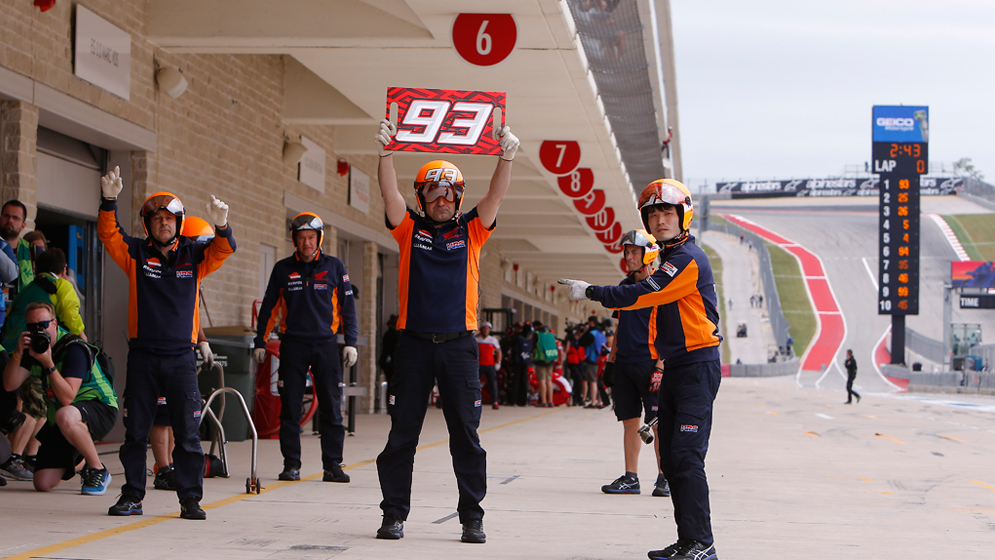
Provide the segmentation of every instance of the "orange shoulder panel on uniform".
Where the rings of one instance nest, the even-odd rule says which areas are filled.
[[[396,227],[390,230],[392,235],[398,243],[400,256],[399,261],[399,310],[396,328],[402,330],[406,328],[411,250],[411,246],[414,226],[414,222],[408,211],[401,223]]]
[[[637,309],[668,304],[688,296],[697,291],[698,267],[695,261],[691,260],[687,266],[676,275],[663,289],[640,296],[633,305],[620,309]]]

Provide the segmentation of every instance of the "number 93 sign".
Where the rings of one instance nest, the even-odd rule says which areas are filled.
[[[387,149],[395,151],[403,151],[484,155],[498,155],[502,153],[495,132],[504,126],[506,97],[505,92],[462,91],[390,87],[387,92],[387,118],[390,118],[392,104],[398,105],[396,121],[398,132]],[[495,124],[496,110],[500,110],[500,122]]]

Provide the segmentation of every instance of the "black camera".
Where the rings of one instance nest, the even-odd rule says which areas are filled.
[[[35,331],[30,334],[30,341],[29,345],[32,352],[36,354],[41,354],[47,351],[51,344],[51,338],[48,332],[38,327]]]

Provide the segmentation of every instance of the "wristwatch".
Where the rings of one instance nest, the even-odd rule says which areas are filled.
[[[592,285],[587,287],[585,291],[585,295],[588,299],[592,299],[593,298],[594,286]]]
[[[49,375],[50,375],[57,371],[57,368],[53,365],[52,367],[46,368],[46,374]]]

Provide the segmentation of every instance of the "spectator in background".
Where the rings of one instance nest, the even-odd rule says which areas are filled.
[[[559,354],[557,350],[555,337],[550,330],[538,320],[534,323],[535,333],[533,340],[533,359],[538,387],[539,398],[537,406],[542,407],[553,407],[552,398],[553,393],[552,380],[552,374],[555,363],[559,358]]]
[[[583,370],[584,350],[579,344],[577,333],[579,327],[571,327],[566,330],[566,335],[563,342],[565,348],[566,356],[565,374],[571,382],[572,386],[572,395],[571,397],[572,405],[579,406],[583,405],[586,392],[585,376]]]
[[[513,340],[511,354],[512,375],[511,392],[508,397],[510,404],[521,406],[527,406],[528,402],[529,369],[532,365],[532,354],[534,343],[532,326],[528,321],[521,325],[521,330]]]
[[[28,285],[34,278],[32,263],[29,244],[26,240],[19,238],[25,227],[27,218],[27,210],[24,204],[15,199],[5,202],[0,211],[0,235],[13,249],[19,270],[18,278],[12,282],[11,290],[9,294],[11,300],[24,287]]]
[[[587,331],[580,337],[580,343],[585,349],[584,365],[587,388],[584,406],[586,408],[602,408],[598,387],[598,364],[601,354],[601,349],[607,341],[596,316],[592,315],[588,318]]]
[[[501,367],[502,353],[500,345],[497,339],[491,335],[492,323],[485,321],[480,324],[479,331],[475,337],[478,345],[479,375],[481,379],[486,378],[492,401],[492,409],[498,410],[500,397],[497,380],[497,370]]]

